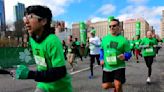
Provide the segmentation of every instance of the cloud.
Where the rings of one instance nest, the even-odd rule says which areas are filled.
[[[100,8],[99,8],[97,12],[102,14],[103,15],[108,15],[114,12],[116,8],[114,5],[110,4],[105,4],[107,5],[104,5]]]
[[[150,0],[128,0],[126,1],[132,4],[144,4],[148,2]]]
[[[107,19],[108,18],[98,17],[92,17],[91,19],[90,17],[91,23],[94,23],[100,21],[106,21]]]
[[[16,5],[18,2],[23,3],[24,3],[26,7],[30,5],[43,5],[47,6],[51,9],[54,16],[58,16],[66,12],[66,7],[70,5],[74,0],[12,0],[12,3],[11,0],[5,0],[5,7],[6,17],[6,21],[7,23],[14,22],[14,19],[15,15],[14,17],[13,6]],[[79,0],[78,2],[80,2]]]
[[[142,17],[147,20],[151,27],[152,25],[158,33],[160,29],[160,18],[162,14],[162,10],[164,9],[164,6],[153,7],[149,8],[151,7],[141,6],[128,6],[121,11],[120,12],[121,14],[117,17],[121,20],[124,20],[130,18],[138,18]]]

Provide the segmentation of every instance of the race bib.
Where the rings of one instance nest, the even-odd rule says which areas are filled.
[[[72,48],[71,50],[69,47],[68,52],[72,52]]]
[[[139,45],[139,42],[134,43],[137,45]]]
[[[96,47],[94,45],[90,45],[90,49],[92,50]]]
[[[108,50],[106,53],[106,61],[107,61],[109,65],[116,65],[117,63],[116,51]]]
[[[148,53],[153,52],[153,48],[146,48],[146,52]]]
[[[45,59],[45,58],[38,56],[35,55],[34,57],[36,64],[42,66],[47,67],[47,65]]]

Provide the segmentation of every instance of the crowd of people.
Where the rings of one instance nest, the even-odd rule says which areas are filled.
[[[17,79],[32,79],[37,82],[37,86],[35,92],[72,92],[73,88],[71,82],[71,78],[66,68],[66,61],[71,65],[71,71],[75,71],[74,63],[75,64],[80,61],[84,62],[83,56],[86,57],[89,53],[90,61],[90,72],[89,79],[93,79],[94,77],[93,69],[93,65],[96,59],[98,65],[101,65],[103,73],[102,80],[102,88],[106,90],[111,88],[115,92],[123,92],[123,85],[126,81],[126,75],[125,77],[126,70],[126,66],[125,61],[128,61],[134,53],[134,55],[137,63],[139,63],[139,56],[144,58],[146,65],[148,69],[148,77],[146,81],[149,85],[151,82],[151,78],[152,66],[154,59],[157,54],[160,47],[157,43],[163,41],[158,37],[154,35],[156,34],[149,30],[148,30],[144,38],[140,38],[140,35],[135,35],[133,40],[128,40],[123,36],[121,35],[120,28],[120,23],[118,19],[112,19],[109,24],[109,33],[101,39],[96,35],[96,30],[93,28],[90,32],[89,39],[87,40],[87,44],[84,44],[79,41],[78,38],[74,38],[71,34],[66,41],[64,40],[61,42],[59,38],[54,34],[51,31],[50,25],[52,16],[51,10],[47,6],[34,5],[26,8],[25,15],[23,19],[26,28],[30,36],[29,40],[31,45],[33,55],[36,63],[36,67],[37,67],[36,71],[29,70],[28,66],[22,65],[16,68],[15,77]],[[7,71],[0,71],[8,74],[14,74]]]

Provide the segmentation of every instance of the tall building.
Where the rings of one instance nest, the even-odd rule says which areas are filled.
[[[0,0],[0,31],[5,31],[6,22],[5,21],[5,13],[4,0]]]
[[[164,38],[164,10],[162,10],[162,15],[160,27],[161,38]]]
[[[140,21],[141,25],[140,32],[141,39],[142,38],[145,36],[146,32],[147,31],[148,31],[150,27],[149,26],[148,22],[142,18],[138,18],[140,19],[130,19],[123,21],[123,23],[124,35],[127,39],[131,40],[136,33],[136,21]]]
[[[17,21],[22,20],[24,15],[25,9],[25,5],[22,3],[18,3],[18,4],[14,6],[15,20]]]

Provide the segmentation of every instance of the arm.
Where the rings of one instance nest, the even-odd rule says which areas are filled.
[[[0,70],[0,74],[11,74],[10,71],[5,70],[1,69]]]
[[[27,66],[23,65],[19,65],[19,66],[16,70],[16,79],[33,79],[38,82],[53,82],[58,80],[66,76],[67,72],[66,71],[66,67],[64,66],[52,68],[49,69],[44,71],[30,71]]]
[[[103,49],[100,49],[100,56],[99,61],[100,59],[100,64],[103,65],[104,63],[104,53]]]
[[[56,81],[66,76],[67,72],[66,71],[66,67],[64,66],[60,67],[57,67],[49,69],[45,71],[29,71],[28,78],[29,79],[33,79],[38,82],[51,82]]]
[[[104,54],[103,49],[100,49],[100,59],[99,57],[100,62],[104,60]]]

